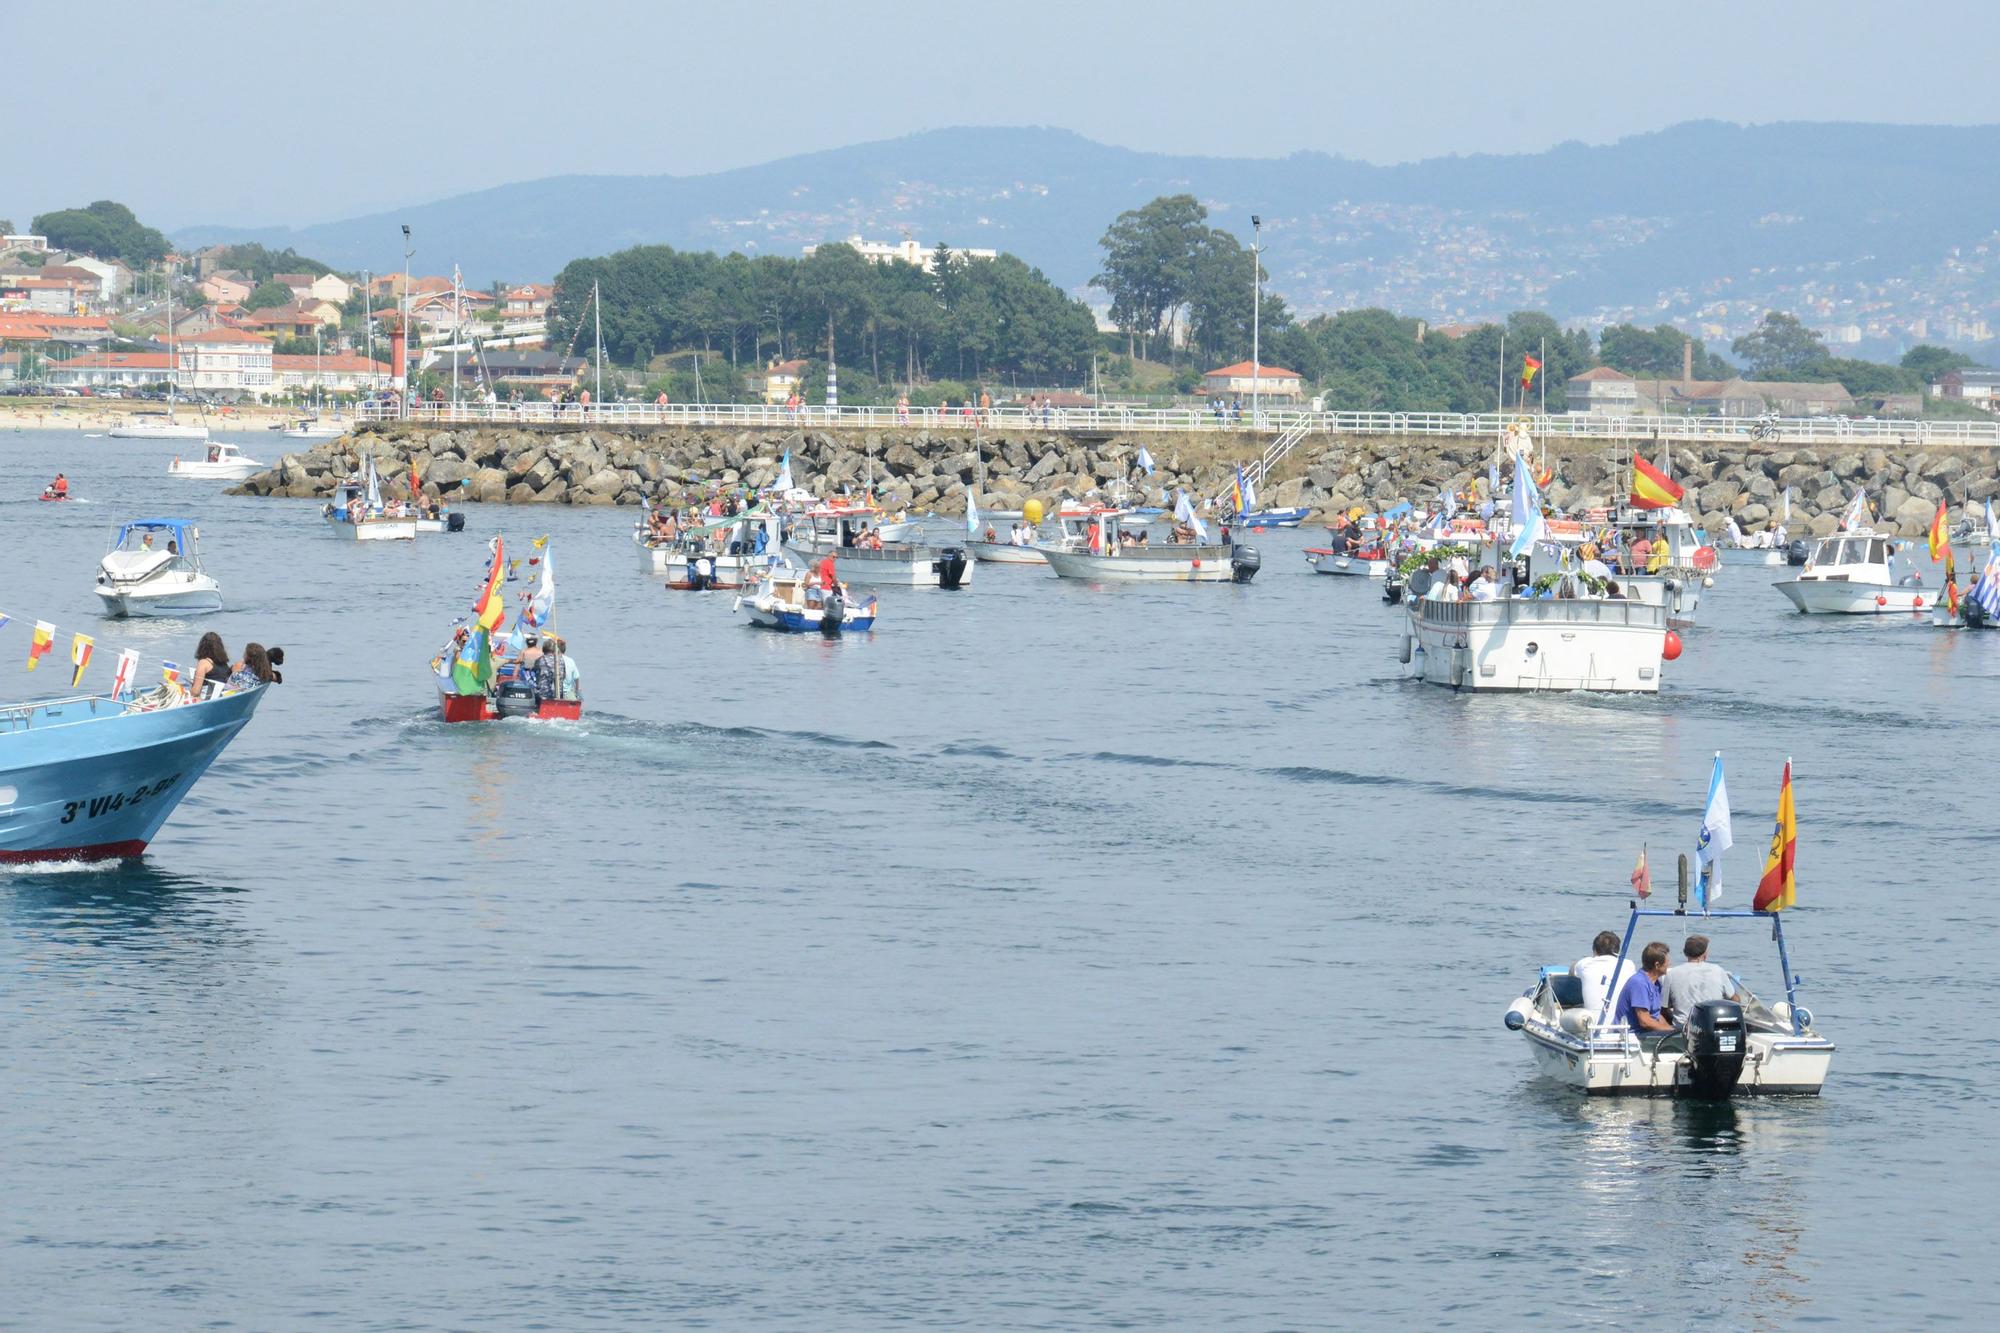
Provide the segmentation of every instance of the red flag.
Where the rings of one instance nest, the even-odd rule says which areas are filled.
[[[1630,502],[1633,508],[1646,509],[1660,509],[1672,507],[1682,499],[1685,493],[1684,489],[1665,474],[1642,458],[1635,457]]]
[[[1796,891],[1796,820],[1791,778],[1791,767],[1789,759],[1785,766],[1775,824],[1766,864],[1753,899],[1753,909],[1760,911],[1779,911],[1794,904]]]
[[[1632,887],[1636,897],[1643,900],[1650,895],[1650,875],[1646,850],[1642,846],[1642,851],[1630,878]]]

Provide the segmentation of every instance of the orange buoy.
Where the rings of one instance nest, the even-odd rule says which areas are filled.
[[[1924,605],[1924,601],[1920,594],[1913,599],[1913,609],[1922,609]]]
[[[1678,660],[1682,653],[1682,642],[1680,636],[1675,632],[1670,630],[1665,635],[1662,654],[1664,660],[1669,661]]]
[[[1877,598],[1875,599],[1877,606],[1887,606],[1887,600],[1885,595],[1878,594]]]

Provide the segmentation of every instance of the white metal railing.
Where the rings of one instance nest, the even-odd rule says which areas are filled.
[[[1288,426],[1265,450],[1263,454],[1249,469],[1252,482],[1262,485],[1274,466],[1314,431],[1315,425],[1310,419]]]
[[[1285,435],[1321,432],[1347,436],[1433,437],[1495,440],[1513,423],[1525,422],[1538,440],[1721,442],[1774,447],[1803,445],[2000,446],[2000,422],[1879,419],[1586,415],[1467,413],[1319,412],[1266,409],[1257,421],[1223,420],[1205,408],[1053,408],[999,407],[983,410],[857,406],[791,408],[759,404],[696,404],[423,402],[411,406],[407,419],[428,424],[553,424],[569,426],[645,426],[888,429],[908,427],[1007,431],[1249,433]],[[404,416],[398,406],[364,403],[356,413],[362,421],[394,421]]]

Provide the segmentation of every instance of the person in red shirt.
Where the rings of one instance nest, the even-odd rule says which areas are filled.
[[[822,591],[832,591],[838,587],[835,557],[831,554],[826,554],[819,563],[817,571],[818,582]]]

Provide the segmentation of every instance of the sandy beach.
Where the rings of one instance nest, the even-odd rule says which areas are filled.
[[[137,412],[163,412],[165,404],[156,401],[79,398],[75,399],[0,399],[0,431],[51,430],[106,432]],[[176,416],[191,422],[204,422],[216,431],[247,431],[264,429],[301,414],[297,408],[251,404],[203,408],[182,404],[176,407]]]

